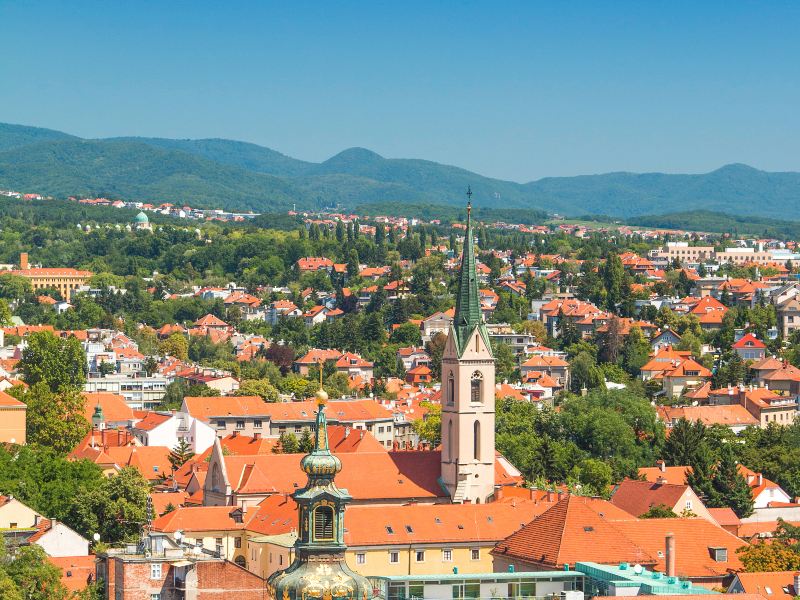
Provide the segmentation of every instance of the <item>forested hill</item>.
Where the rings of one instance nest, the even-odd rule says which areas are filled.
[[[475,206],[511,209],[531,209],[567,215],[601,214],[622,218],[704,209],[732,214],[800,218],[800,172],[770,173],[735,163],[701,175],[613,173],[572,177],[547,178],[523,184],[485,177],[460,168],[418,159],[388,159],[364,148],[350,148],[321,163],[303,161],[255,144],[223,139],[178,140],[159,138],[119,138],[84,140],[58,131],[0,123],[0,187],[65,197],[72,194],[102,195],[138,200],[180,202],[201,206],[261,211],[282,210],[292,205],[312,209],[339,204],[345,208],[368,204],[420,204],[461,205],[467,184],[473,188]]]

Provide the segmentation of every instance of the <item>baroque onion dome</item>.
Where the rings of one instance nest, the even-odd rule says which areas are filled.
[[[327,424],[324,408],[329,397],[321,386],[316,395],[318,407],[315,426],[315,442],[311,452],[302,458],[301,467],[308,477],[307,485],[292,495],[298,505],[299,524],[298,537],[295,543],[295,559],[287,569],[274,573],[268,580],[268,596],[275,600],[370,600],[373,596],[373,589],[367,579],[351,570],[345,562],[344,525],[344,511],[351,497],[347,491],[336,486],[334,479],[342,467],[340,459],[331,453],[328,445]]]

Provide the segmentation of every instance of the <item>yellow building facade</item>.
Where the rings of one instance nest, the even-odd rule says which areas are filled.
[[[4,392],[0,392],[0,443],[12,443],[22,445],[26,443],[26,420],[27,408],[25,404]]]

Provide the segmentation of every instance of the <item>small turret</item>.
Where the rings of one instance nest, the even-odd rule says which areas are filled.
[[[105,429],[105,423],[103,411],[99,401],[98,401],[96,405],[91,419],[93,428],[100,430]]]

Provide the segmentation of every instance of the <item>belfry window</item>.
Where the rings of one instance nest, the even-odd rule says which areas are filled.
[[[471,377],[470,398],[472,403],[478,403],[482,401],[482,389],[483,377],[480,371],[475,371]]]
[[[452,372],[449,374],[448,381],[447,402],[450,406],[454,405],[455,390],[455,386],[454,379]]]
[[[329,506],[318,506],[314,511],[314,541],[333,540],[334,536],[334,515],[333,508]]]

